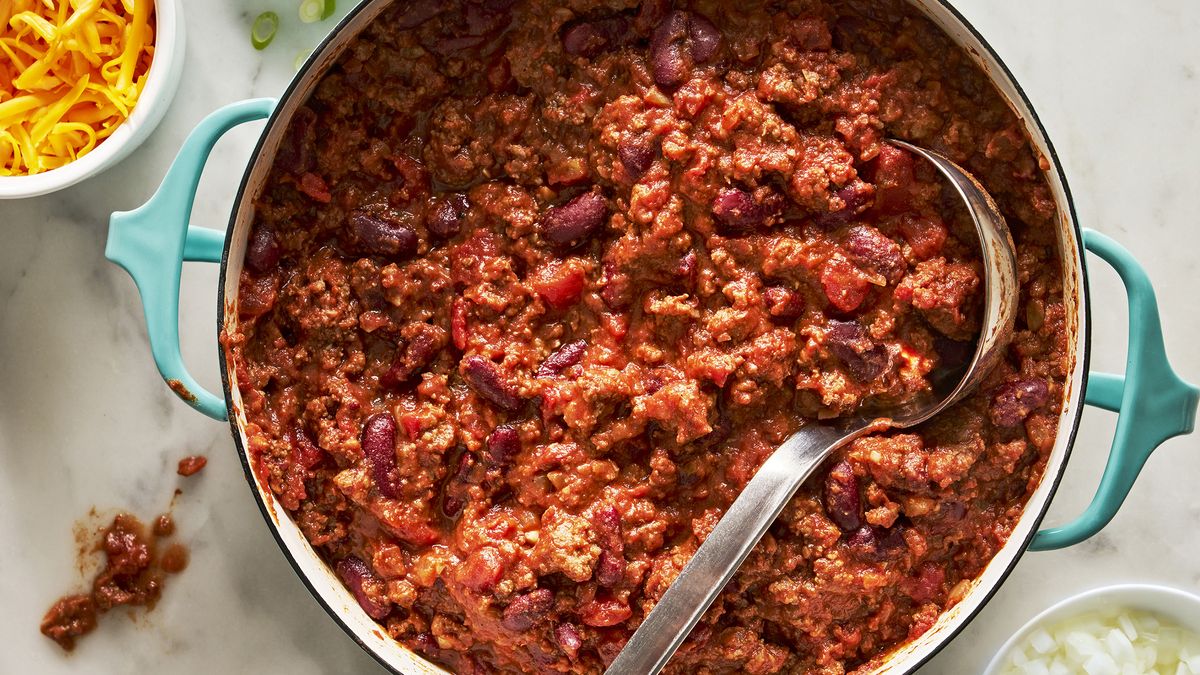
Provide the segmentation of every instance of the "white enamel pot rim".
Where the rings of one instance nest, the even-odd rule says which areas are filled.
[[[981,65],[1021,119],[1038,150],[1052,165],[1046,173],[1060,214],[1059,249],[1064,268],[1069,320],[1074,322],[1070,375],[1065,387],[1066,399],[1059,423],[1059,432],[1043,476],[1005,546],[999,551],[961,602],[943,614],[928,632],[891,653],[874,673],[910,673],[933,656],[975,616],[1004,580],[1031,541],[1062,476],[1078,424],[1086,378],[1089,335],[1086,280],[1081,233],[1062,166],[1030,102],[998,56],[983,39],[946,0],[909,0],[945,31]],[[325,563],[321,560],[266,486],[257,482],[247,454],[240,394],[231,381],[232,368],[221,358],[222,378],[230,413],[231,428],[249,480],[275,538],[309,590],[339,625],[381,664],[392,671],[409,674],[444,672],[391,639],[358,605]],[[223,327],[236,324],[237,314],[233,305],[254,210],[253,203],[263,184],[289,120],[345,46],[394,0],[368,0],[352,10],[314,53],[286,91],[267,124],[244,177],[231,220],[221,272],[219,303]]]

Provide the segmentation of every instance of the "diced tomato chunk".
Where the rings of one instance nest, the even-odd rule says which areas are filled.
[[[937,215],[922,215],[918,216],[905,217],[901,220],[900,231],[910,247],[913,256],[919,260],[930,259],[940,254],[947,238],[948,230]]]
[[[881,149],[875,168],[876,206],[886,213],[897,213],[905,210],[910,200],[910,190],[914,182],[913,165],[913,158],[910,153],[890,145],[884,145]]]
[[[938,596],[945,581],[945,571],[937,565],[932,563],[925,563],[920,567],[916,576],[904,580],[903,584],[905,593],[919,603],[928,602]]]
[[[416,416],[410,415],[402,415],[400,418],[400,423],[410,440],[416,440],[420,434],[422,426],[420,421]]]
[[[297,425],[290,433],[290,440],[296,461],[306,469],[311,469],[321,461],[326,454],[312,441],[301,427]]]
[[[821,274],[821,282],[824,292],[832,306],[842,312],[851,312],[857,309],[867,297],[871,286],[870,282],[864,273],[843,257],[834,255],[825,265]]]
[[[319,203],[326,204],[331,201],[332,196],[326,183],[322,177],[314,173],[309,172],[302,175],[299,185],[301,192]]]
[[[585,271],[582,262],[574,258],[561,261],[556,261],[532,274],[531,284],[536,292],[552,307],[559,310],[566,309],[578,302],[585,284]]]
[[[632,614],[630,607],[626,604],[616,599],[600,600],[596,599],[582,605],[578,610],[584,624],[595,627],[608,627],[617,625],[627,620]]]

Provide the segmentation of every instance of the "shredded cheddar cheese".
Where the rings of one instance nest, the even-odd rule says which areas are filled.
[[[0,176],[30,175],[58,168],[88,153],[112,133],[128,117],[144,87],[154,51],[153,0],[0,0]]]

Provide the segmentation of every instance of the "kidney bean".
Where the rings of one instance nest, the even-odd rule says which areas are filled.
[[[395,25],[402,30],[416,27],[424,23],[450,6],[440,0],[416,0],[407,4],[401,13],[395,17]]]
[[[1023,423],[1030,413],[1044,405],[1049,397],[1049,390],[1045,381],[1040,379],[1024,379],[1011,382],[1007,382],[997,387],[994,393],[989,413],[991,419],[997,427],[1015,427]]]
[[[826,336],[826,345],[833,354],[844,362],[848,371],[854,378],[862,382],[869,382],[878,378],[891,367],[891,356],[885,346],[875,344],[866,333],[865,329],[858,322],[830,320]]]
[[[608,551],[602,551],[598,559],[595,575],[596,582],[600,587],[612,588],[621,582],[624,578],[626,563],[624,558]]]
[[[444,329],[430,328],[417,334],[402,348],[397,350],[393,362],[389,368],[380,378],[380,383],[387,387],[396,387],[421,374],[433,360],[444,345],[445,339]]]
[[[620,48],[632,37],[630,32],[631,20],[624,16],[615,16],[591,21],[584,21],[568,26],[562,35],[564,50],[569,54],[590,59],[602,53]]]
[[[748,192],[734,188],[722,188],[712,202],[712,213],[717,222],[729,228],[736,229],[752,229],[761,225],[762,221],[758,206]]]
[[[485,441],[489,458],[496,463],[502,465],[510,463],[521,452],[521,442],[519,432],[515,427],[508,425],[500,425],[495,428]]]
[[[902,583],[904,592],[917,602],[922,603],[928,602],[938,596],[945,581],[945,571],[935,563],[927,562],[920,565],[915,576],[905,579]]]
[[[257,224],[253,230],[248,241],[245,257],[246,265],[255,272],[263,273],[273,270],[276,266],[281,256],[281,249],[272,231],[266,227]]]
[[[289,124],[284,140],[280,145],[276,157],[276,165],[295,176],[299,176],[311,171],[316,163],[314,154],[316,113],[310,108],[303,106],[298,108]]]
[[[463,12],[468,34],[473,36],[480,35],[495,35],[502,29],[509,18],[509,9],[512,5],[494,1],[488,3],[475,3],[467,4]]]
[[[485,675],[489,672],[480,665],[477,659],[468,653],[454,649],[444,649],[440,647],[435,637],[430,633],[418,633],[413,639],[417,650],[430,658],[433,662],[444,664],[450,672],[460,675]]]
[[[336,566],[336,570],[346,586],[352,592],[362,609],[373,619],[380,620],[386,617],[390,612],[390,606],[373,601],[365,592],[364,585],[375,580],[374,576],[371,571],[362,560],[354,556],[350,556],[338,562]]]
[[[597,190],[578,195],[564,204],[548,209],[541,221],[542,234],[548,241],[560,246],[572,246],[580,243],[596,233],[603,225],[608,214],[608,207],[604,197]]]
[[[570,343],[563,344],[546,358],[540,365],[534,376],[539,377],[555,377],[567,369],[579,363],[587,349],[587,342],[583,340],[578,340]]]
[[[573,624],[565,622],[557,625],[554,630],[555,638],[559,646],[566,655],[572,660],[577,658],[579,650],[583,647],[583,642],[578,630]]]
[[[834,227],[851,221],[857,216],[869,208],[874,200],[875,188],[871,185],[860,180],[856,180],[838,189],[833,193],[843,202],[844,206],[840,210],[819,214],[815,219],[818,224],[827,227]]]
[[[452,520],[458,517],[465,505],[464,500],[460,497],[455,495],[447,494],[442,497],[441,509],[444,516]]]
[[[463,35],[454,37],[442,36],[428,43],[423,43],[428,49],[442,56],[467,56],[461,52],[473,51],[489,40],[488,36],[478,35]]]
[[[390,158],[402,181],[402,187],[394,191],[389,198],[389,202],[394,205],[408,204],[419,198],[423,199],[429,195],[431,187],[429,172],[422,163],[404,154],[398,154]]]
[[[950,501],[941,503],[940,509],[946,519],[953,521],[960,521],[966,516],[967,508],[963,502],[957,501]]]
[[[848,546],[857,555],[863,558],[876,561],[882,561],[894,557],[907,548],[903,535],[903,526],[897,525],[890,528],[883,528],[865,525],[852,533],[847,541]]]
[[[708,19],[700,15],[680,10],[668,13],[655,30],[651,38],[650,49],[651,72],[656,84],[664,90],[672,91],[686,82],[696,64],[708,62],[716,55],[720,45],[721,34]]]
[[[764,191],[756,201],[755,195],[740,189],[727,187],[720,190],[711,205],[712,214],[717,223],[730,231],[744,231],[757,229],[772,223],[781,210],[782,202],[778,194]]]
[[[890,282],[895,283],[902,278],[907,268],[907,263],[898,244],[875,228],[867,225],[860,225],[852,228],[846,235],[845,246],[855,263],[864,268],[872,270],[886,278]]]
[[[502,612],[502,626],[508,630],[515,632],[524,632],[529,630],[543,619],[548,611],[552,608],[554,601],[553,593],[547,589],[536,589],[525,594],[517,596]]]
[[[661,23],[671,9],[673,0],[642,0],[638,12],[634,19],[632,29],[635,34],[642,37],[652,34],[655,27]]]
[[[789,323],[800,317],[804,309],[804,299],[799,293],[791,289],[779,286],[773,286],[765,289],[763,295],[768,313],[772,318],[784,323]]]
[[[623,580],[627,562],[624,557],[624,544],[620,513],[611,504],[600,505],[593,513],[591,520],[597,539],[597,545],[602,549],[595,572],[595,578],[599,586],[610,588],[617,585]]]
[[[298,425],[290,430],[287,435],[296,461],[307,469],[311,469],[319,463],[325,456],[325,452],[313,442],[303,428]]]
[[[656,138],[627,138],[621,140],[618,144],[617,151],[618,157],[626,171],[633,180],[637,180],[649,169],[660,150],[661,141]]]
[[[523,404],[515,386],[505,380],[496,364],[480,355],[468,357],[463,368],[464,378],[474,391],[485,399],[504,410],[512,412],[518,410]]]
[[[690,250],[677,261],[674,271],[676,276],[688,279],[693,279],[695,275],[697,266],[697,259],[694,251]]]
[[[467,499],[466,489],[471,483],[471,473],[476,463],[473,454],[462,449],[457,459],[457,467],[454,473],[448,477],[442,491],[441,507],[443,515],[450,519],[455,519],[460,515]]]
[[[825,509],[830,518],[838,527],[847,532],[858,530],[862,525],[862,508],[860,490],[857,478],[848,462],[842,461],[834,465],[827,474],[824,487],[824,501]]]
[[[692,57],[696,63],[707,63],[715,57],[720,46],[721,33],[711,21],[701,14],[692,13],[689,18],[689,35]]]
[[[276,301],[278,293],[278,277],[274,274],[268,274],[264,276],[254,277],[247,281],[244,276],[240,284],[238,303],[238,311],[241,316],[248,317],[256,317],[267,313],[272,309]]]
[[[632,300],[632,286],[628,274],[621,270],[619,266],[609,261],[605,261],[603,267],[603,275],[601,281],[600,298],[611,309],[622,309],[628,306]]]
[[[431,211],[427,219],[426,226],[430,233],[440,238],[450,238],[458,234],[461,230],[462,223],[470,208],[470,204],[467,196],[461,193],[448,193],[434,198]]]
[[[396,499],[400,497],[400,488],[398,479],[395,474],[396,467],[395,448],[397,425],[391,413],[384,412],[371,415],[364,423],[360,440],[361,446],[370,465],[373,480],[380,493],[389,498]]]
[[[598,539],[598,544],[602,549],[623,552],[624,546],[622,535],[622,520],[619,511],[610,504],[603,504],[594,510],[591,520]]]
[[[686,12],[676,10],[668,14],[655,30],[651,39],[650,50],[650,57],[652,76],[658,86],[666,90],[674,90],[683,84],[689,77],[694,64],[687,41],[688,33]]]
[[[371,214],[361,211],[353,211],[348,218],[349,231],[354,240],[355,244],[372,254],[393,257],[408,257],[416,253],[418,245],[418,236],[414,230],[389,217]]]

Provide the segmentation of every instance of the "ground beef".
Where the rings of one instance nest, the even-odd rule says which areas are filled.
[[[1057,214],[1036,153],[999,93],[951,40],[899,0],[806,0],[791,2],[525,1],[396,4],[351,44],[295,118],[260,197],[238,301],[241,321],[222,337],[236,371],[255,471],[370,614],[400,643],[457,672],[602,672],[772,449],[800,426],[852,414],[866,403],[888,405],[927,390],[930,371],[963,363],[979,328],[982,272],[971,222],[933,169],[885,139],[900,138],[941,151],[976,174],[1001,206],[1016,239],[1023,305],[1013,349],[978,392],[922,428],[861,437],[798,493],[667,668],[672,673],[842,673],[873,668],[892,648],[925,632],[1004,544],[1049,455],[1066,374],[1070,324],[1056,248]]]

